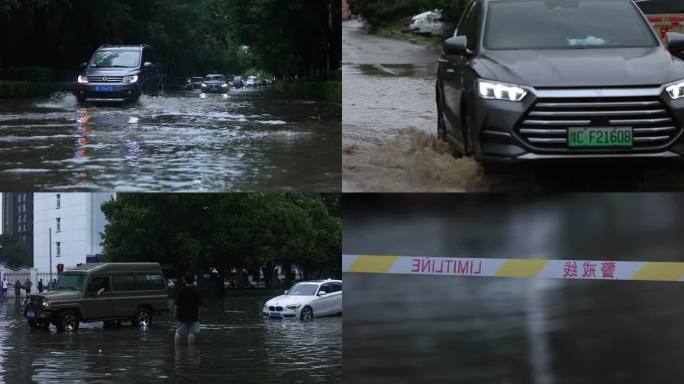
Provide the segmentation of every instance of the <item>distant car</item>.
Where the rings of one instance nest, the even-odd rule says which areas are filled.
[[[201,89],[201,86],[204,81],[204,78],[202,77],[192,77],[191,80],[191,88],[194,89]]]
[[[79,102],[92,101],[122,101],[126,102],[137,101],[143,93],[157,95],[162,91],[162,75],[160,67],[156,62],[152,47],[148,45],[122,46],[103,45],[95,51],[89,62],[81,64],[82,71],[77,80],[76,97]]]
[[[224,75],[218,74],[208,74],[204,80],[201,86],[202,92],[215,93],[227,93],[229,89],[228,84]]]
[[[249,87],[256,88],[258,79],[257,78],[253,76],[249,76],[247,79],[247,81],[245,83],[245,87]]]
[[[301,282],[296,284],[282,295],[269,300],[265,304],[262,311],[262,315],[267,318],[283,319],[286,318],[298,318],[302,320],[309,320],[318,317],[338,315],[342,313],[342,280],[321,280]]]
[[[239,89],[244,87],[244,82],[242,77],[240,76],[235,76],[233,79],[232,84],[234,88]]]
[[[122,320],[131,322],[138,327],[151,325],[153,314],[169,310],[167,285],[158,263],[87,263],[66,271],[60,277],[53,291],[31,295],[25,299],[22,312],[30,327],[47,329],[51,323],[55,325],[58,331],[77,331],[81,322],[104,321],[106,326],[114,324]]]
[[[446,25],[444,22],[441,9],[422,13],[417,15],[412,18],[409,24],[409,30],[414,33],[419,34],[441,36],[445,33]]]

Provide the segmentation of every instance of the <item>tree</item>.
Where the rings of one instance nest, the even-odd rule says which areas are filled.
[[[205,270],[211,267],[216,268],[222,276],[234,267],[245,268],[253,273],[261,269],[266,275],[266,283],[271,284],[270,275],[277,265],[289,270],[292,265],[302,268],[308,276],[324,274],[339,275],[341,248],[341,219],[330,214],[322,196],[310,194],[246,193],[242,194],[131,194],[119,195],[117,199],[103,204],[102,209],[109,222],[106,226],[103,238],[103,253],[109,261],[154,261],[171,264],[182,270]]]
[[[0,263],[4,262],[8,266],[12,268],[29,267],[33,266],[31,258],[29,253],[29,249],[23,244],[18,241],[14,236],[4,235],[0,235]]]

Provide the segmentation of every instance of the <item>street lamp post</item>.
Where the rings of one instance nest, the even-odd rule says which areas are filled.
[[[51,227],[49,229],[49,267],[50,275],[49,279],[50,284],[53,280],[52,277],[52,239],[51,232],[52,234]]]

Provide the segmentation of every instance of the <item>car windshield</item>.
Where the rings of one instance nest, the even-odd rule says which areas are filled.
[[[201,77],[193,77],[192,80],[194,82],[199,82],[203,81],[203,78]]]
[[[290,289],[286,294],[287,295],[311,296],[315,295],[318,288],[318,284],[297,284]]]
[[[681,3],[681,0],[635,0],[635,2],[644,12],[648,14],[671,13],[684,13],[684,4]]]
[[[651,29],[631,1],[621,0],[516,0],[490,3],[488,12],[484,42],[485,48],[495,50],[538,49],[624,48],[629,47],[653,47],[659,45]]]
[[[74,274],[64,273],[59,279],[55,288],[57,290],[62,290],[71,289],[78,290],[82,289],[84,284],[85,278],[85,274]]]
[[[90,63],[90,67],[122,68],[133,68],[138,67],[140,59],[140,51],[102,50],[96,52],[93,56]]]
[[[208,75],[206,78],[207,81],[225,81],[225,77],[222,75]]]

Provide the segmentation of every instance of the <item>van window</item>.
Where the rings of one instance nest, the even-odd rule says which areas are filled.
[[[112,291],[132,291],[136,290],[136,284],[133,275],[112,275]]]
[[[143,275],[137,275],[135,276],[137,288],[139,290],[160,290],[164,289],[164,285],[162,276],[157,274],[147,274]]]
[[[106,292],[110,290],[109,277],[101,276],[94,276],[89,279],[87,292],[94,293],[103,288],[104,288]]]

